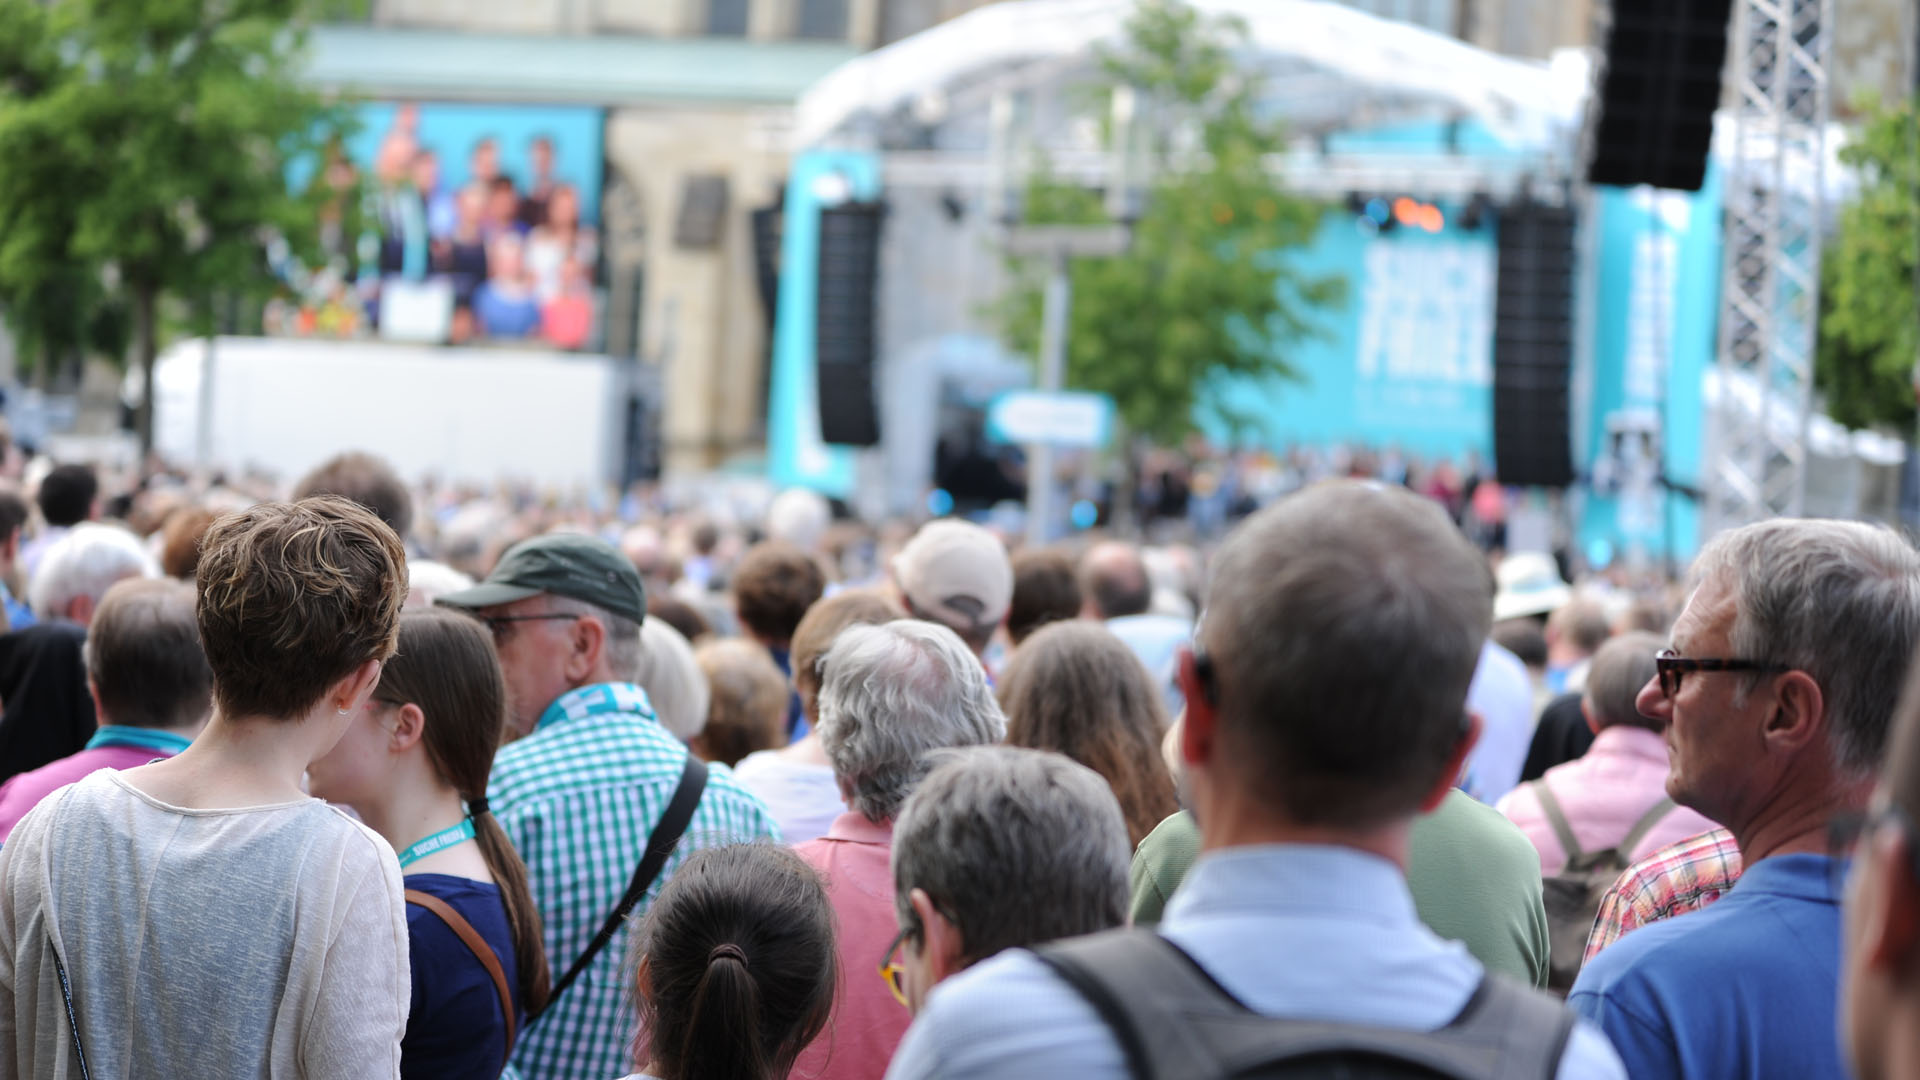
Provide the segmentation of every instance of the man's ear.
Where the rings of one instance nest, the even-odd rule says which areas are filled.
[[[964,942],[958,928],[939,912],[924,890],[916,888],[909,894],[909,901],[922,928],[922,946],[932,982],[937,983],[957,974],[967,966]]]
[[[1213,759],[1217,734],[1217,713],[1216,690],[1213,680],[1200,670],[1200,662],[1192,650],[1183,648],[1177,656],[1177,680],[1185,700],[1185,718],[1180,729],[1180,756],[1185,763],[1205,765]]]
[[[1798,751],[1810,745],[1824,733],[1827,719],[1823,694],[1817,682],[1805,672],[1794,670],[1775,677],[1774,690],[1776,704],[1767,719],[1763,734],[1770,745],[1789,751]]]
[[[1484,728],[1484,722],[1477,712],[1467,711],[1460,739],[1439,779],[1418,807],[1421,813],[1429,813],[1438,808],[1450,792],[1462,779],[1466,760],[1480,739]]]
[[[598,665],[607,646],[607,630],[598,618],[582,617],[572,621],[569,632],[570,649],[564,665],[564,672],[570,682],[575,685],[583,684]]]

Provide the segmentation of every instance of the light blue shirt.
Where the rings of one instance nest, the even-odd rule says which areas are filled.
[[[1468,692],[1467,707],[1483,719],[1482,736],[1467,759],[1465,789],[1472,797],[1491,805],[1517,786],[1537,726],[1532,685],[1524,664],[1514,654],[1489,640],[1484,645]]]
[[[1176,681],[1177,649],[1191,641],[1193,626],[1189,620],[1170,615],[1143,614],[1107,619],[1104,625],[1135,654],[1162,692],[1171,715],[1178,715],[1184,706],[1184,699]]]
[[[1386,859],[1339,847],[1273,846],[1231,849],[1202,856],[1169,906],[1159,930],[1185,950],[1234,997],[1261,1014],[1428,1030],[1444,1026],[1461,1013],[1484,971],[1459,943],[1443,941],[1420,924],[1400,870]],[[908,1032],[887,1074],[889,1080],[1038,1077],[1129,1078],[1122,1050],[1091,1005],[1027,950],[1010,950],[940,984]],[[1559,1080],[1624,1080],[1625,1070],[1600,1031],[1583,1021],[1576,1026],[1558,1071]]]

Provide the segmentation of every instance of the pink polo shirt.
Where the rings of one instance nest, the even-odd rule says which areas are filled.
[[[1639,727],[1616,725],[1600,731],[1585,756],[1550,769],[1543,776],[1564,811],[1574,837],[1587,853],[1619,844],[1639,818],[1665,796],[1669,754],[1662,735]],[[1520,828],[1539,852],[1543,874],[1551,877],[1564,869],[1568,859],[1530,784],[1521,784],[1500,801],[1497,808]],[[1631,863],[1668,845],[1717,828],[1716,824],[1693,810],[1678,806],[1646,833],[1634,850],[1625,854]]]
[[[876,824],[857,812],[840,814],[823,837],[797,845],[795,851],[823,875],[835,913],[840,981],[829,1026],[798,1058],[789,1080],[876,1080],[883,1075],[912,1018],[908,1010],[895,999],[878,971],[882,953],[898,931],[889,859],[893,832],[892,821]]]
[[[84,750],[31,771],[13,776],[0,786],[0,843],[4,843],[18,822],[46,796],[103,768],[122,770],[137,767],[155,759],[173,755],[150,748],[113,745]]]

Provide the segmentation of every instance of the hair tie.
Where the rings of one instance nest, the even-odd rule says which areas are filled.
[[[487,799],[483,796],[468,800],[467,806],[469,813],[469,817],[474,818],[487,814],[489,809]]]
[[[737,961],[744,967],[748,966],[747,958],[744,952],[738,945],[730,943],[723,943],[714,947],[709,954],[708,961],[709,965],[720,959],[725,958]]]

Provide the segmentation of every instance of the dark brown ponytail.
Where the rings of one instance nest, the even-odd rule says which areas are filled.
[[[837,980],[833,912],[818,874],[788,848],[754,843],[697,851],[668,881],[649,910],[634,945],[648,969],[639,994],[643,1030],[651,1034],[651,1063],[665,1080],[779,1080],[787,1075],[799,1053],[826,1028]]]
[[[416,704],[425,716],[423,740],[429,759],[439,774],[473,809],[483,809],[490,769],[506,718],[505,681],[491,641],[483,626],[465,615],[436,609],[406,611],[400,619],[399,650],[384,666],[376,698],[397,704]],[[539,1012],[549,995],[550,976],[544,950],[540,917],[531,897],[524,863],[491,813],[474,814],[475,840],[501,893],[514,944],[521,1005],[530,1014]]]

